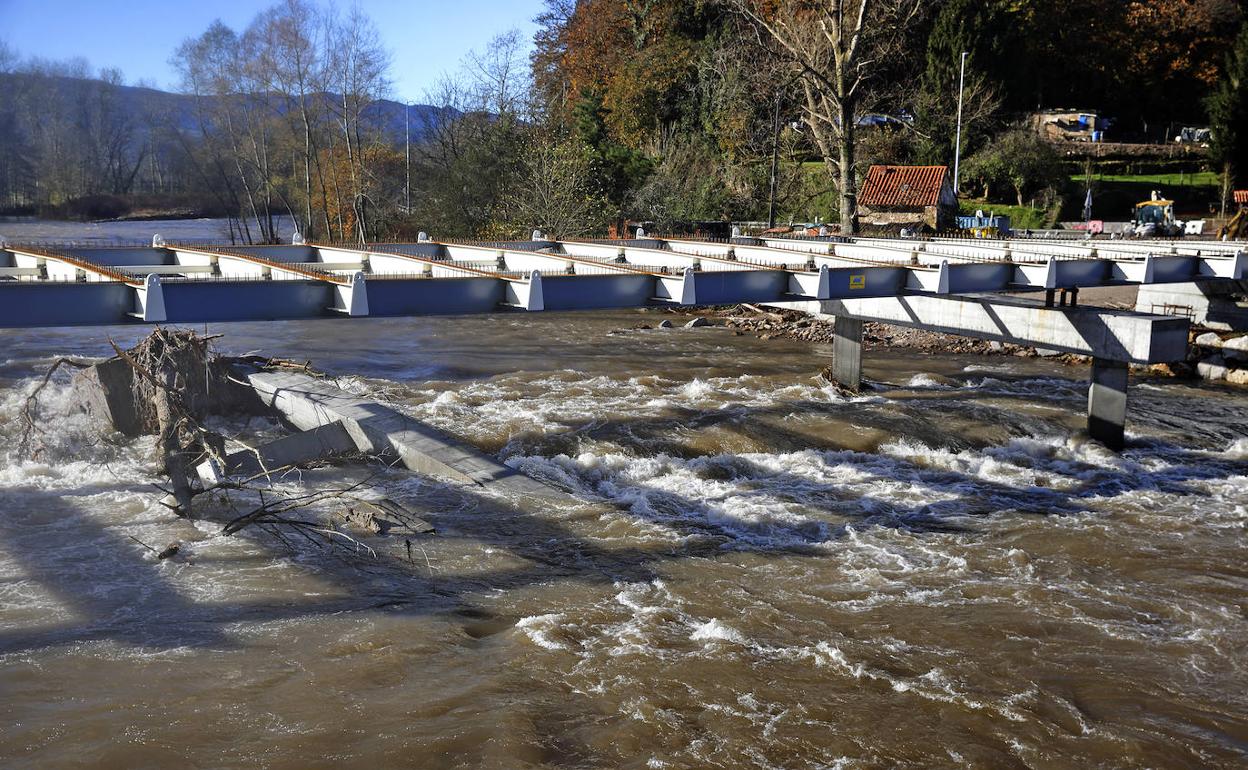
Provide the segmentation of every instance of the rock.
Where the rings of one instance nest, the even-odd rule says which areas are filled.
[[[1231,384],[1240,385],[1248,385],[1248,369],[1232,369],[1234,370],[1229,370],[1226,376],[1226,381]]]
[[[1163,377],[1184,378],[1192,376],[1192,368],[1186,363],[1178,362],[1176,363],[1160,363],[1145,367],[1141,367],[1146,373],[1155,376]]]
[[[133,370],[124,360],[112,359],[97,364],[76,374],[73,381],[74,401],[101,427],[110,427],[127,436],[138,436],[148,432],[133,396]]]
[[[685,324],[685,328],[697,328],[709,326],[710,322],[704,317],[696,317]]]
[[[1219,335],[1212,332],[1207,332],[1196,337],[1194,341],[1195,345],[1212,348],[1220,348],[1223,344]]]
[[[673,323],[669,320],[664,320],[658,324],[658,328],[664,329],[668,329],[673,328]]]
[[[1036,348],[1035,352],[1037,356],[1047,358],[1061,355],[1060,351],[1044,348]]]
[[[1224,359],[1220,356],[1213,356],[1197,364],[1197,372],[1202,379],[1213,381],[1224,380],[1227,376],[1228,370],[1224,363]]]
[[[172,557],[176,555],[180,552],[180,542],[172,542],[164,550],[160,551],[157,555],[158,560],[164,560]]]
[[[1246,335],[1222,341],[1221,347],[1226,350],[1248,353],[1248,335]]]

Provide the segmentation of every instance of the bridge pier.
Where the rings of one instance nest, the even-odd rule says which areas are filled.
[[[845,315],[835,316],[833,331],[833,354],[832,373],[834,382],[846,390],[856,393],[861,390],[863,320]]]
[[[1114,451],[1121,451],[1125,445],[1125,427],[1129,373],[1129,365],[1125,362],[1094,358],[1092,365],[1088,399],[1087,426],[1089,435]]]

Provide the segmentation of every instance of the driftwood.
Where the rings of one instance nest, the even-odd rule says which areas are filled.
[[[19,443],[19,450],[24,454],[29,454],[33,457],[37,457],[42,451],[42,447],[31,450],[30,445],[34,435],[38,430],[36,421],[38,401],[38,397],[51,380],[52,376],[63,366],[83,370],[93,365],[89,362],[84,362],[62,357],[57,360],[45,373],[41,380],[27,397],[22,409],[23,430]]]

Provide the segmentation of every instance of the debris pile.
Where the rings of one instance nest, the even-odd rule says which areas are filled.
[[[319,545],[342,546],[376,555],[356,537],[412,536],[432,532],[432,527],[394,500],[370,501],[360,494],[369,486],[367,481],[340,488],[284,492],[274,485],[288,471],[334,461],[382,461],[380,454],[360,447],[340,422],[331,423],[252,447],[239,436],[227,437],[205,425],[212,418],[225,418],[220,425],[244,416],[265,415],[281,419],[282,415],[264,402],[247,380],[248,373],[279,370],[313,374],[308,364],[252,356],[234,357],[214,353],[210,344],[217,337],[196,335],[193,331],[158,328],[132,348],[124,350],[114,344],[115,357],[94,363],[62,359],[53,365],[27,399],[23,452],[37,456],[37,398],[54,373],[63,366],[78,370],[73,377],[74,400],[103,431],[115,431],[130,437],[153,436],[156,466],[170,483],[157,487],[163,494],[159,502],[179,516],[192,517],[202,495],[213,498],[214,505],[202,507],[218,512],[222,507],[231,512],[221,531],[229,536],[255,524],[288,543],[291,532]],[[162,560],[178,552],[173,545],[157,553]],[[240,448],[227,452],[230,443]]]

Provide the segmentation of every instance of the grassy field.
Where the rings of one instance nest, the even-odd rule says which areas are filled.
[[[1220,183],[1219,175],[1211,171],[1199,171],[1201,172],[1130,175],[1104,174],[1092,174],[1093,182],[1129,183],[1134,184],[1148,184],[1164,188],[1169,187],[1207,187],[1217,189]],[[1085,177],[1080,174],[1070,176],[1072,184],[1082,185],[1085,181]]]

